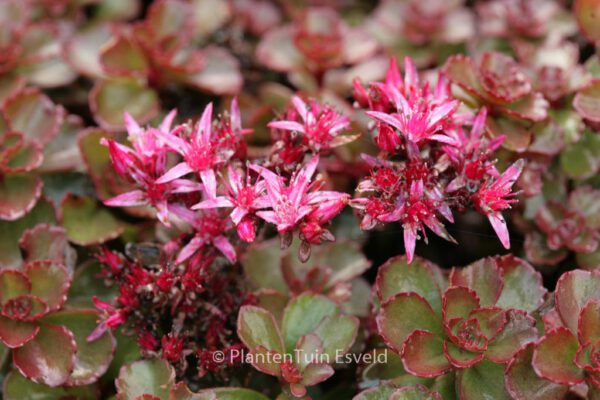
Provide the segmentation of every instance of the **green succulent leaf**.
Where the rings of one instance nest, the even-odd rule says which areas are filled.
[[[567,329],[561,327],[547,333],[540,341],[534,351],[532,365],[539,376],[557,384],[572,385],[580,383],[584,380],[584,371],[579,368],[574,361],[579,348],[579,344],[576,337]]]
[[[272,314],[267,310],[252,306],[245,306],[240,309],[238,320],[238,335],[240,338],[249,349],[254,349],[260,346],[270,351],[274,351],[278,353],[284,353],[284,346],[279,328]]]
[[[321,339],[323,347],[323,354],[327,354],[330,360],[334,360],[338,355],[347,352],[354,342],[358,331],[359,322],[356,317],[344,315],[325,317],[315,330],[315,334]]]
[[[151,395],[163,400],[168,400],[171,389],[175,382],[175,377],[173,368],[165,361],[157,359],[148,359],[131,363],[122,367],[116,382],[118,400],[137,400],[140,396],[147,395]]]
[[[478,296],[483,307],[494,305],[502,293],[503,285],[503,280],[495,259],[489,257],[477,261],[463,268],[454,268],[451,273],[450,278],[450,284],[456,286],[461,286],[469,288],[475,291]]]
[[[460,394],[460,399],[465,400],[487,400],[491,399],[498,400],[510,400],[511,398],[504,385],[504,365],[486,361],[482,361],[475,366],[458,372],[457,377],[457,387]]]
[[[563,274],[559,280],[555,292],[556,307],[562,319],[571,332],[576,336],[578,329],[578,321],[581,310],[590,299],[600,300],[600,273],[580,270],[575,270]]]
[[[99,388],[95,385],[91,385],[71,387],[50,387],[46,385],[40,384],[27,379],[17,372],[12,371],[5,378],[3,389],[4,399],[9,400],[35,399],[44,400],[61,400],[70,398],[74,398],[80,400],[95,400],[99,398]]]

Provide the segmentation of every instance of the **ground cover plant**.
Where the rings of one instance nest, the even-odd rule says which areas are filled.
[[[600,58],[600,0],[331,0],[0,0],[0,379],[3,399],[236,400],[354,399],[359,400],[600,400]]]

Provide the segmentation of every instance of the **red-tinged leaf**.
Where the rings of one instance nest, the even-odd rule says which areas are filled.
[[[398,256],[390,259],[383,265],[379,269],[375,284],[380,301],[384,303],[398,293],[407,293],[412,292],[417,294],[427,301],[434,311],[441,314],[442,305],[440,292],[439,281],[436,277],[439,273],[439,267],[423,259],[415,257],[409,265],[405,256]]]
[[[211,395],[215,395],[214,399],[221,400],[268,400],[267,397],[255,391],[248,389],[232,387],[222,387],[224,388],[209,389],[201,391],[198,394],[202,396]],[[213,400],[213,397],[201,397],[197,400]]]
[[[507,390],[515,400],[563,400],[568,390],[568,386],[556,384],[541,378],[536,374],[531,365],[535,346],[533,343],[527,345],[517,353],[507,366],[505,376],[505,382]]]
[[[561,276],[557,283],[555,294],[556,307],[562,319],[571,332],[576,336],[578,328],[578,320],[581,310],[589,300],[593,299],[600,300],[600,273],[578,270],[574,270],[566,273]]]
[[[35,205],[42,193],[42,180],[37,176],[25,173],[26,174],[13,174],[5,175],[0,182],[0,219],[8,220],[12,221],[20,218],[29,212]]]
[[[186,83],[200,90],[208,92],[217,95],[230,95],[237,94],[241,89],[243,82],[243,77],[239,69],[239,63],[228,51],[222,48],[214,47],[209,47],[203,50],[203,55],[205,63],[199,72],[188,75],[183,78]]]
[[[56,217],[53,205],[45,199],[43,197],[32,210],[23,217],[15,221],[4,221],[0,220],[0,266],[16,268],[20,267],[22,262],[22,256],[19,247],[19,239],[25,230],[40,223],[56,223]]]
[[[595,43],[600,42],[600,3],[596,0],[575,0],[574,5],[574,13],[580,29],[585,36],[591,41]]]
[[[100,53],[103,45],[111,39],[111,32],[108,24],[98,23],[100,24],[91,24],[81,30],[74,33],[71,39],[67,42],[65,51],[67,60],[76,71],[88,77],[96,79],[103,75],[103,70],[100,61]]]
[[[586,185],[578,187],[570,193],[568,203],[569,208],[576,210],[584,215],[586,226],[595,229],[600,229],[600,203],[598,199],[600,195],[600,191],[590,186]]]
[[[46,224],[39,224],[32,228],[25,231],[21,237],[19,245],[23,252],[24,256],[26,262],[40,260],[53,260],[63,263],[68,255],[68,242],[66,232],[63,228]]]
[[[240,260],[250,284],[254,288],[258,289],[265,288],[274,289],[283,294],[287,294],[288,287],[282,274],[281,265],[281,261],[282,253],[279,238],[273,240],[269,240],[259,243],[254,243],[245,253]]]
[[[600,340],[600,300],[590,300],[582,309],[579,316],[578,331],[578,339],[581,344],[594,344]]]
[[[19,173],[32,171],[41,165],[43,157],[41,147],[37,142],[31,141],[26,141],[19,150],[10,156],[7,165],[3,167],[4,173]],[[23,136],[19,132],[12,135]]]
[[[471,313],[470,318],[475,318],[479,324],[481,331],[489,341],[494,340],[496,337],[502,330],[508,322],[507,314],[503,309],[496,307],[489,307],[485,308],[482,308],[475,310]]]
[[[574,385],[583,382],[584,378],[584,372],[574,362],[579,346],[577,339],[567,328],[558,328],[547,333],[540,341],[534,351],[532,365],[538,375],[555,383],[567,385]]]
[[[281,334],[272,314],[265,310],[254,306],[245,306],[240,309],[238,317],[238,336],[249,349],[253,349],[261,346],[268,350],[280,353],[284,353],[284,346]]]
[[[476,293],[471,289],[464,287],[451,287],[445,291],[443,299],[443,318],[446,323],[455,318],[459,318],[464,319],[468,317],[473,310],[479,308],[480,302]]]
[[[31,283],[28,278],[23,272],[15,270],[9,270],[5,269],[0,271],[0,304],[4,304],[8,300],[18,296],[28,294],[31,289]]]
[[[499,117],[494,119],[490,118],[487,119],[487,127],[493,137],[504,135],[506,138],[502,144],[502,147],[515,152],[522,152],[526,150],[530,144],[532,139],[532,131],[521,124],[508,118]]]
[[[281,72],[290,72],[301,68],[304,63],[304,59],[302,55],[297,49],[293,41],[293,29],[288,26],[277,28],[266,33],[262,38],[256,50],[256,57],[259,62],[273,70]]]
[[[222,27],[232,16],[234,12],[234,8],[232,4],[218,0],[195,0],[191,2],[192,12],[194,20],[193,27],[195,31],[195,37],[203,39],[212,34]],[[268,27],[272,26],[268,23],[273,19],[273,13],[275,13],[275,24],[278,23],[278,9],[273,6],[269,3],[264,3],[251,3],[248,12],[254,12],[252,15],[257,18],[250,21],[245,20],[245,23],[260,26],[266,23]],[[236,12],[240,12],[240,8],[245,6],[242,2],[235,4]],[[261,22],[261,18],[265,20]]]
[[[116,238],[122,234],[124,228],[122,223],[118,220],[105,208],[98,205],[92,198],[86,197],[77,197],[69,194],[64,199],[61,205],[61,212],[60,219],[63,226],[66,230],[70,241],[76,244],[84,246],[92,244],[99,244]]]
[[[17,348],[22,346],[33,339],[38,333],[40,328],[35,322],[16,321],[0,315],[0,341],[6,346],[10,348]]]
[[[472,60],[468,57],[461,55],[454,55],[449,57],[443,69],[445,74],[452,83],[456,84],[469,93],[478,97],[482,95],[481,91],[482,89],[478,79],[476,67],[473,64]]]
[[[58,262],[54,261],[32,261],[23,268],[31,283],[31,294],[37,296],[45,302],[49,306],[49,311],[55,311],[59,309],[65,301],[68,290],[71,282],[71,278],[65,266]]]
[[[502,330],[489,345],[485,354],[486,358],[494,362],[503,363],[510,361],[516,352],[528,344],[536,341],[538,337],[538,331],[535,325],[535,320],[529,316],[526,312],[518,310],[509,310],[506,314],[508,321]]]
[[[420,385],[412,385],[408,386],[402,387],[394,391],[394,392],[390,397],[385,399],[394,400],[443,400],[443,397],[438,393],[430,390],[424,386]]]
[[[175,384],[175,373],[172,367],[165,361],[157,359],[146,359],[122,366],[118,377],[115,383],[117,388],[117,400],[136,400],[139,396],[148,395],[156,396],[161,399],[168,399],[171,387]]]
[[[42,384],[35,383],[27,379],[15,371],[12,371],[6,376],[3,387],[4,400],[42,399],[47,400],[76,399],[79,400],[97,400],[100,395],[100,391],[98,387],[94,385],[81,386],[75,387],[58,387],[52,388]]]
[[[31,65],[27,67],[26,74],[28,81],[32,85],[44,88],[54,88],[71,84],[77,79],[78,75],[76,71],[63,59],[62,54],[60,54],[53,57]]]
[[[11,130],[17,131],[23,133],[28,140],[36,141],[42,146],[48,143],[55,137],[58,132],[63,119],[64,113],[62,109],[54,105],[48,97],[36,89],[28,89],[7,100],[4,107],[4,115],[8,122]]]
[[[281,373],[280,369],[280,365],[273,360],[278,359],[275,357],[283,357],[281,354],[274,351],[269,350],[259,344],[258,346],[251,349],[250,352],[252,362],[252,366],[259,371],[265,374],[277,377],[279,377]]]
[[[484,353],[480,352],[473,352],[466,349],[462,349],[453,343],[449,341],[444,341],[443,348],[444,354],[447,359],[451,364],[453,366],[460,369],[469,368],[475,365],[484,359]]]
[[[580,116],[594,124],[600,123],[600,79],[598,79],[593,81],[585,87],[578,91],[573,101],[573,106]],[[600,12],[600,5],[599,10]]]
[[[443,340],[438,336],[430,332],[421,330],[415,330],[408,337],[404,343],[401,353],[404,367],[406,371],[416,376],[429,378],[441,375],[451,369],[451,365],[444,355],[443,344]]]
[[[536,265],[544,266],[545,265],[555,265],[567,257],[568,253],[568,249],[553,250],[548,247],[546,237],[538,231],[532,231],[534,232],[527,233],[525,239],[525,250],[526,258]]]
[[[8,73],[0,75],[0,107],[4,102],[5,100],[13,96],[24,88],[26,83],[25,79],[20,75]]]
[[[515,103],[497,109],[498,112],[520,120],[531,122],[541,122],[547,118],[549,105],[548,101],[543,97],[541,93],[532,93]]]
[[[135,76],[144,77],[148,73],[150,66],[142,48],[135,43],[132,39],[124,35],[118,35],[103,46],[100,56],[100,62],[103,68],[104,72],[111,76]]]
[[[302,384],[306,386],[312,386],[320,383],[326,380],[331,377],[334,373],[333,369],[330,365],[322,363],[309,363],[306,367],[302,373]]]
[[[565,147],[565,136],[564,129],[553,120],[549,120],[548,122],[541,124],[536,124],[533,130],[533,140],[527,151],[534,153],[552,157],[558,154]]]
[[[140,124],[146,123],[156,116],[159,110],[159,99],[157,93],[152,89],[147,87],[139,80],[122,78],[124,79],[113,80],[97,81],[89,94],[89,103],[95,119],[100,126],[108,130],[123,130],[125,126],[123,114],[127,112]]]
[[[38,171],[45,173],[49,173],[69,171],[83,171],[85,167],[77,145],[77,134],[83,129],[83,122],[81,118],[75,115],[68,115],[65,120],[58,134],[49,144],[44,147],[43,162]]]
[[[504,382],[504,365],[483,360],[474,367],[462,370],[457,373],[457,389],[460,400],[512,400],[505,387]]]
[[[87,309],[71,309],[67,311],[61,311],[52,314],[44,318],[44,322],[57,325],[65,326],[74,336],[77,347],[75,364],[74,369],[67,383],[69,385],[79,386],[92,383],[105,373],[112,359],[116,346],[116,342],[110,331],[107,331],[94,341],[90,342],[86,339],[97,326],[99,318],[98,314],[95,310]]]
[[[541,274],[537,271],[528,263],[524,260],[511,255],[501,256],[496,258],[497,264],[501,271],[504,283],[501,296],[496,303],[496,305],[505,309],[517,309],[532,312],[537,309],[543,304],[545,296],[547,292],[543,285]]]
[[[361,392],[354,397],[353,400],[389,400],[390,397],[397,389],[395,385],[389,382],[379,384],[380,385],[376,386],[368,389]]]
[[[430,305],[420,296],[414,293],[399,293],[383,305],[377,318],[378,331],[383,337],[388,345],[397,352],[400,353],[406,339],[416,330],[425,330],[441,336],[442,332],[441,318],[436,316]]]
[[[61,326],[47,325],[43,325],[34,339],[23,346],[13,351],[13,360],[14,364],[21,374],[37,383],[43,383],[52,387],[59,386],[65,383],[73,370],[75,363],[75,358],[76,344],[73,335],[67,328]]]
[[[503,280],[495,259],[489,257],[477,261],[463,268],[453,268],[450,274],[450,285],[455,286],[461,286],[469,288],[475,291],[479,298],[482,306],[489,306],[494,305],[502,293],[503,285]]]

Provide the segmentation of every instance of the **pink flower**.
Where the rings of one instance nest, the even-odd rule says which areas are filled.
[[[160,136],[169,147],[183,156],[184,160],[172,168],[158,179],[158,183],[167,183],[192,172],[198,173],[203,184],[204,190],[210,198],[216,198],[216,177],[214,169],[223,165],[235,154],[240,136],[251,131],[241,129],[241,121],[236,99],[232,103],[229,123],[220,122],[213,132],[212,123],[212,113],[213,107],[211,103],[206,107],[195,129],[183,138],[179,137],[178,134],[189,130],[189,126],[183,125],[169,133],[161,132]]]
[[[116,172],[121,176],[133,182],[139,188],[114,197],[104,202],[109,206],[122,207],[150,205],[156,208],[158,218],[164,225],[169,225],[167,201],[170,194],[194,192],[200,190],[200,186],[194,182],[176,179],[165,184],[157,181],[166,171],[166,162],[168,150],[160,139],[160,135],[167,135],[171,128],[172,122],[175,116],[175,111],[171,111],[165,118],[158,128],[141,128],[129,114],[125,113],[125,119],[128,136],[133,148],[128,147],[113,140],[103,138],[101,143],[108,147],[110,157]]]
[[[337,208],[340,203],[347,203],[349,195],[332,191],[321,191],[317,190],[311,191],[311,179],[319,162],[319,155],[310,158],[306,165],[291,177],[289,185],[285,185],[284,178],[263,167],[251,165],[251,168],[260,173],[265,180],[270,210],[260,211],[255,214],[267,222],[276,225],[278,232],[282,233],[292,231],[302,219],[324,204],[328,204],[327,209],[331,207]],[[326,209],[319,212],[325,213]]]
[[[425,140],[433,140],[452,145],[458,144],[455,138],[445,132],[446,125],[451,124],[459,104],[458,100],[452,100],[449,93],[448,84],[443,76],[439,74],[437,86],[432,92],[427,83],[421,87],[419,83],[418,73],[411,59],[407,57],[405,61],[405,76],[404,83],[394,68],[395,64],[393,60],[387,75],[385,84],[377,84],[380,90],[392,103],[395,109],[391,113],[379,111],[366,111],[367,115],[396,129],[410,142],[417,144]]]
[[[207,199],[193,206],[192,209],[209,209],[225,207],[232,207],[233,209],[230,215],[232,221],[238,229],[239,236],[245,241],[252,242],[255,236],[255,225],[253,222],[253,215],[257,210],[268,207],[269,201],[265,194],[265,182],[262,180],[258,180],[252,185],[248,174],[245,180],[238,170],[234,167],[230,165],[228,168],[228,176],[225,183],[226,195]]]
[[[411,182],[409,194],[407,198],[399,197],[394,210],[387,214],[380,215],[379,220],[387,222],[400,221],[404,230],[404,242],[408,263],[412,261],[417,238],[420,230],[426,237],[424,226],[426,226],[439,236],[450,241],[455,242],[453,238],[447,232],[443,224],[438,218],[436,214],[445,214],[443,207],[443,203],[433,195],[427,193],[424,189],[423,181],[419,180]]]
[[[117,309],[112,305],[93,296],[92,301],[95,307],[102,312],[102,320],[90,334],[86,339],[89,343],[99,338],[109,329],[113,329],[125,323],[127,314],[124,309]]]
[[[338,113],[329,106],[320,104],[316,101],[312,101],[307,105],[299,96],[293,96],[292,103],[296,112],[289,112],[287,116],[293,119],[278,121],[274,121],[268,124],[268,128],[279,129],[302,133],[306,143],[314,152],[318,152],[323,149],[328,149],[340,146],[348,143],[356,139],[359,135],[353,135],[341,136],[340,134],[347,130],[350,124],[349,118]]]
[[[524,160],[520,159],[514,163],[502,173],[500,177],[493,182],[489,181],[482,185],[478,191],[473,196],[473,202],[478,209],[487,216],[491,224],[499,238],[505,248],[510,248],[510,240],[507,226],[501,211],[508,208],[518,200],[514,199],[518,192],[511,192],[512,187],[518,178],[522,171],[524,166]]]
[[[236,250],[225,235],[226,232],[231,226],[227,219],[222,217],[219,213],[213,210],[204,210],[200,212],[194,212],[181,205],[171,205],[170,210],[176,215],[195,229],[194,237],[180,251],[175,261],[176,264],[181,264],[198,252],[204,250],[206,247],[211,246],[219,250],[231,263],[235,263],[237,259]]]

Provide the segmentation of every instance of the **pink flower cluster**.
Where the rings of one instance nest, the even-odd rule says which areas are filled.
[[[292,242],[294,231],[301,238],[300,257],[303,261],[309,258],[311,245],[335,239],[325,226],[349,203],[349,194],[321,189],[323,183],[315,174],[319,165],[319,153],[353,140],[356,136],[341,136],[349,125],[349,119],[328,106],[312,101],[308,104],[298,97],[294,97],[290,108],[285,115],[288,120],[272,122],[275,142],[267,158],[248,159],[244,136],[252,131],[242,128],[240,114],[236,100],[232,101],[229,115],[213,120],[213,106],[209,103],[195,127],[188,123],[172,127],[176,112],[171,112],[158,127],[141,128],[129,115],[125,116],[129,140],[133,147],[128,147],[112,139],[105,139],[115,169],[118,174],[135,184],[136,189],[107,200],[106,204],[112,206],[152,206],[156,211],[158,219],[166,226],[171,226],[172,220],[185,223],[194,229],[194,235],[182,248],[176,259],[177,265],[215,248],[232,263],[237,259],[236,247],[232,242],[234,230],[241,241],[254,242],[260,220],[274,225],[286,247]]]
[[[522,159],[516,162],[500,175],[494,166],[493,154],[505,138],[499,137],[490,140],[484,137],[486,114],[485,107],[474,117],[459,111],[459,102],[452,98],[449,83],[440,72],[434,88],[427,82],[422,84],[412,60],[407,58],[405,62],[405,75],[403,80],[395,60],[392,60],[384,82],[372,82],[366,87],[359,81],[354,81],[354,92],[358,105],[367,109],[366,114],[372,118],[376,144],[380,150],[378,157],[363,156],[371,169],[370,173],[358,186],[358,190],[366,196],[353,199],[351,203],[362,215],[361,228],[372,229],[379,223],[400,222],[404,230],[404,240],[408,261],[412,260],[417,239],[422,235],[426,239],[425,226],[446,240],[455,241],[446,229],[443,221],[453,222],[453,210],[461,211],[470,206],[486,215],[504,246],[510,247],[507,225],[501,213],[516,201],[511,190],[523,167]],[[463,129],[470,124],[470,129]]]

